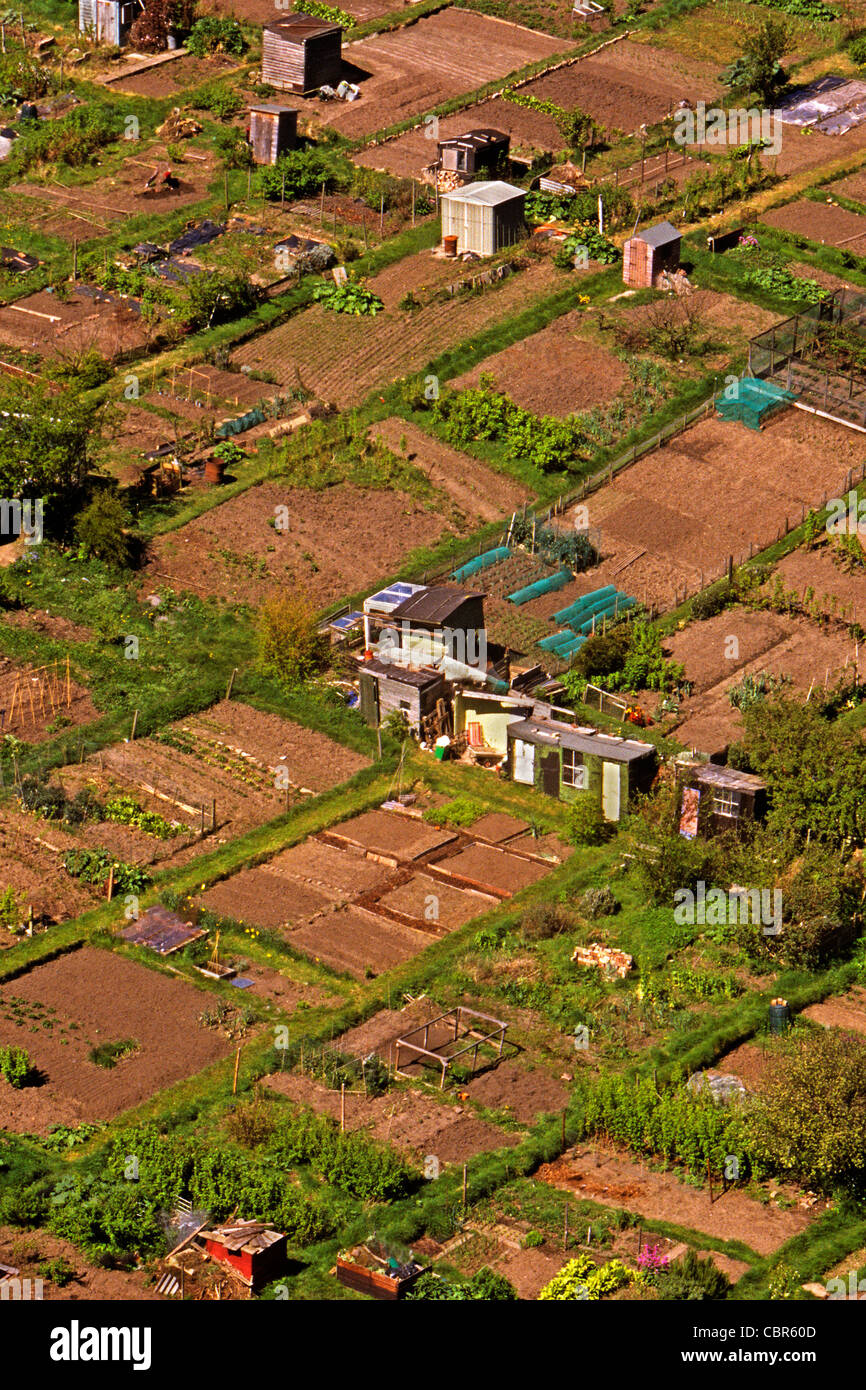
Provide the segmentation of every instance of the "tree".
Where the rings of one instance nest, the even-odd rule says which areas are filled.
[[[326,653],[325,641],[319,633],[317,615],[309,599],[302,590],[294,588],[290,591],[270,595],[261,606],[258,618],[258,629],[260,658],[265,669],[273,673],[282,684],[289,688],[297,687],[323,669]]]
[[[128,533],[132,523],[131,516],[117,495],[107,489],[101,489],[77,518],[74,529],[76,539],[84,556],[97,558],[119,568],[126,568],[131,564],[133,556],[133,543]]]
[[[577,106],[555,117],[555,123],[560,134],[570,151],[582,151],[594,143],[596,136],[602,132],[592,117]]]
[[[858,1037],[829,1027],[785,1043],[747,1119],[751,1151],[766,1167],[796,1176],[800,1181],[828,1186],[862,1176],[866,1161],[866,1042]]]
[[[767,827],[785,839],[793,837],[802,843],[808,838],[836,848],[848,842],[861,847],[866,839],[866,766],[860,736],[832,724],[811,704],[791,698],[773,697],[756,702],[743,711],[744,736],[742,743],[753,771],[767,780],[772,795]]]
[[[83,401],[74,387],[50,395],[44,383],[4,382],[0,383],[0,498],[22,498],[69,499],[81,486],[90,468],[90,452],[99,436],[97,409]]]
[[[218,323],[225,322],[250,312],[262,299],[263,291],[244,274],[227,275],[213,272],[192,277],[186,287],[186,307],[183,312],[186,325],[193,330],[208,328]]]
[[[723,80],[732,91],[748,94],[754,93],[764,101],[768,101],[779,94],[787,82],[787,76],[780,62],[791,43],[792,33],[790,26],[783,20],[767,19],[746,41],[741,55],[724,71]]]

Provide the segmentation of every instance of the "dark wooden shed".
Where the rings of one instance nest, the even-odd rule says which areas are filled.
[[[252,147],[255,162],[262,165],[275,164],[280,155],[296,146],[297,140],[297,109],[274,104],[250,106],[249,140]]]
[[[623,249],[623,283],[636,288],[651,288],[657,276],[664,271],[678,270],[680,258],[681,234],[670,222],[664,221],[627,240]]]
[[[376,728],[393,712],[403,713],[411,728],[419,728],[423,719],[435,711],[437,703],[445,695],[445,678],[441,671],[430,669],[412,669],[374,659],[364,663],[361,668],[359,681],[361,714],[369,726]]]
[[[277,89],[301,93],[312,92],[324,85],[338,86],[342,75],[342,27],[304,14],[293,14],[265,26],[263,32],[262,81]]]
[[[439,162],[442,171],[453,171],[470,177],[483,170],[492,175],[501,170],[507,160],[510,146],[510,136],[500,131],[489,128],[471,130],[460,136],[440,141],[438,145]]]
[[[730,767],[712,763],[690,762],[680,765],[678,773],[682,788],[680,802],[680,834],[688,838],[719,833],[725,830],[742,830],[746,823],[763,819],[767,808],[767,784],[759,777]]]

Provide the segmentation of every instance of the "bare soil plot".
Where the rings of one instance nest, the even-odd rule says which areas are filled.
[[[654,1170],[602,1145],[574,1150],[553,1163],[544,1165],[538,1170],[537,1177],[602,1205],[626,1209],[652,1220],[664,1220],[726,1240],[738,1240],[762,1255],[768,1255],[782,1244],[808,1227],[817,1214],[816,1210],[791,1209],[785,1210],[769,1205],[765,1206],[733,1188],[710,1205],[708,1192],[700,1191],[681,1182],[671,1174]]]
[[[0,1263],[20,1270],[20,1279],[40,1279],[39,1267],[47,1261],[61,1258],[75,1270],[75,1277],[62,1288],[43,1278],[41,1298],[45,1301],[161,1301],[145,1270],[107,1269],[91,1264],[72,1243],[46,1230],[24,1232],[19,1228],[3,1226],[0,1230]]]
[[[467,1113],[464,1109],[415,1090],[399,1087],[380,1097],[367,1098],[360,1092],[345,1095],[345,1123],[347,1130],[364,1130],[372,1137],[389,1143],[419,1160],[433,1153],[443,1164],[464,1162],[475,1154],[515,1145],[522,1135],[502,1130]],[[269,1089],[336,1119],[341,1115],[341,1096],[306,1075],[276,1072],[262,1083]]]
[[[372,390],[419,371],[446,349],[502,319],[510,317],[555,288],[559,272],[545,259],[477,294],[431,301],[410,314],[388,306],[371,320],[333,313],[320,305],[313,306],[284,323],[240,346],[232,356],[232,365],[265,369],[277,376],[280,386],[294,385],[299,371],[306,386],[321,400],[334,402],[341,409],[361,402]]]
[[[69,920],[96,904],[103,895],[100,891],[71,877],[62,867],[62,850],[79,846],[75,840],[15,809],[7,802],[0,816],[0,892],[12,889],[25,918],[29,907],[33,908],[34,918],[48,923]],[[0,945],[11,946],[18,938],[0,929]]]
[[[553,152],[561,147],[561,138],[551,117],[497,97],[478,103],[456,114],[438,118],[438,139],[454,138],[472,129],[493,128],[509,135],[513,154]],[[352,156],[353,162],[358,165],[383,171],[402,178],[420,178],[421,171],[436,158],[436,141],[428,134],[433,127],[421,125],[379,145],[369,145]]]
[[[54,662],[47,667],[21,666],[4,657],[0,657],[0,729],[30,743],[40,743],[54,736],[62,719],[64,729],[91,722],[99,716],[87,689],[70,677],[67,687],[65,662]]]
[[[842,996],[834,996],[804,1009],[802,1016],[822,1025],[860,1034],[866,1034],[866,989],[854,986]]]
[[[70,241],[104,234],[129,217],[172,212],[205,199],[216,171],[215,155],[208,149],[187,148],[182,164],[171,161],[164,143],[156,142],[124,160],[117,170],[91,182],[67,186],[56,180],[42,183],[28,182],[13,185],[0,196],[0,207],[11,216],[24,216],[35,230]],[[153,173],[170,165],[178,182],[176,190],[161,185],[145,191],[145,184]]]
[[[331,828],[325,833],[331,842],[360,849],[394,864],[401,863],[408,864],[457,841],[457,835],[452,831],[431,826],[418,819],[379,809],[374,809]]]
[[[453,930],[494,907],[498,900],[492,896],[456,888],[446,883],[435,881],[422,874],[417,874],[384,893],[373,902],[366,903],[374,910],[388,916],[394,914],[409,925],[417,925],[419,929],[430,931]]]
[[[509,843],[524,834],[529,828],[526,822],[502,812],[489,812],[472,823],[471,834],[475,838],[495,844]]]
[[[833,595],[838,601],[838,613],[853,621],[866,625],[866,572],[848,571],[834,561],[829,547],[823,546],[816,550],[799,549],[784,557],[776,567],[775,573],[781,576],[787,589],[796,591],[801,597],[811,588],[819,603],[825,595],[829,604]]]
[[[533,1122],[538,1115],[560,1111],[566,1105],[569,1093],[568,1087],[549,1073],[538,1068],[527,1068],[509,1060],[470,1080],[463,1088],[471,1100],[489,1109],[510,1111],[513,1117],[522,1121]]]
[[[242,1001],[245,994],[249,993],[271,1000],[285,1013],[292,1013],[301,1002],[310,1007],[334,1003],[336,995],[317,985],[297,982],[276,969],[248,961],[242,967],[243,978],[252,980],[252,985],[246,990],[236,990],[237,998]]]
[[[426,433],[417,426],[395,416],[371,426],[371,437],[380,439],[392,450],[423,471],[434,487],[444,490],[464,515],[486,522],[498,520],[510,514],[532,498],[531,492],[505,474],[498,472]]]
[[[808,199],[801,199],[763,214],[762,221],[772,227],[802,235],[813,241],[836,246],[843,245],[856,254],[866,249],[866,218],[834,204],[823,203]]]
[[[381,974],[424,950],[431,942],[431,935],[352,906],[331,909],[306,925],[291,932],[288,939],[292,947],[340,972],[345,972],[358,979]]]
[[[521,89],[525,93],[570,109],[578,105],[606,128],[632,133],[642,125],[662,121],[683,98],[693,102],[713,97],[718,90],[717,71],[713,65],[699,62],[667,49],[655,48],[626,39],[587,58],[536,79]]]
[[[451,97],[474,90],[489,81],[554,54],[562,48],[562,41],[526,28],[452,7],[401,29],[348,44],[343,49],[344,76],[360,85],[361,99],[354,103],[324,102],[318,98],[306,98],[304,111],[314,113],[317,120],[354,139],[428,110]]]
[[[763,1043],[746,1042],[718,1058],[714,1068],[722,1073],[736,1075],[749,1091],[760,1091],[765,1078],[772,1072],[774,1064],[772,1049]]]
[[[206,908],[239,922],[271,929],[291,929],[293,924],[307,921],[318,914],[332,909],[332,901],[322,893],[308,886],[294,883],[263,868],[254,868],[242,871],[214,885],[201,895],[201,902]]]
[[[803,511],[820,504],[834,484],[843,494],[848,470],[859,465],[862,451],[857,433],[794,408],[773,418],[760,433],[708,416],[659,450],[644,456],[588,498],[589,523],[602,529],[602,564],[574,583],[574,596],[610,582],[643,602],[665,610],[674,603],[677,591],[693,592],[721,573],[731,553],[737,563],[752,545],[757,552],[777,539],[780,531],[799,522]],[[557,594],[557,607],[565,606],[572,594],[572,585]],[[565,513],[565,526],[573,526],[573,515]],[[548,598],[545,613],[553,609]]]
[[[386,883],[391,872],[388,868],[365,858],[362,854],[311,838],[284,851],[268,862],[268,872],[291,880],[309,884],[328,896],[333,902],[345,902],[356,896],[373,891]]]
[[[152,542],[145,573],[146,592],[160,585],[201,594],[218,593],[231,602],[256,604],[275,588],[303,587],[317,608],[379,580],[422,544],[433,545],[450,527],[438,513],[429,511],[407,494],[390,490],[362,489],[348,483],[313,491],[265,483],[248,490]],[[288,507],[288,530],[278,531],[268,523],[274,520],[277,506]]]
[[[25,1047],[44,1078],[42,1084],[16,1091],[3,1082],[4,1127],[16,1131],[46,1132],[52,1124],[106,1120],[227,1055],[229,1048],[224,1036],[197,1021],[207,1001],[202,992],[176,978],[166,976],[110,952],[84,947],[39,966],[0,986],[0,1042]],[[88,1051],[97,1044],[135,1038],[140,1050],[120,1060],[113,1069],[105,1069],[88,1060]],[[17,1001],[31,1010],[26,1016]]]
[[[481,374],[494,376],[496,389],[504,392],[519,405],[536,414],[562,417],[611,401],[629,377],[624,363],[603,348],[581,336],[582,314],[575,309],[539,332],[510,346],[449,383],[459,388],[477,385]]]
[[[23,608],[6,610],[3,614],[3,622],[11,627],[38,632],[55,640],[73,643],[93,641],[93,631],[62,616],[45,610],[31,610]]]
[[[548,871],[544,865],[518,857],[501,849],[479,843],[470,846],[429,866],[434,877],[443,874],[461,883],[500,898],[507,898],[545,876]]]
[[[186,55],[178,59],[146,70],[128,78],[123,78],[111,84],[111,90],[154,98],[162,98],[193,89],[206,81],[225,75],[229,71],[238,67],[238,59],[218,55],[202,58]]]
[[[812,685],[832,687],[847,665],[855,661],[855,645],[843,631],[828,631],[803,618],[753,612],[737,608],[673,634],[667,641],[671,654],[685,665],[687,678],[695,680],[696,692],[680,703],[677,736],[685,745],[713,753],[721,750],[741,734],[742,726],[741,713],[730,704],[728,689],[746,676],[766,672],[776,677],[788,676],[793,690],[808,691]],[[739,645],[739,657],[730,659],[725,656],[732,636]]]
[[[67,359],[93,348],[111,361],[125,352],[143,347],[150,341],[150,331],[143,321],[135,301],[101,291],[76,289],[64,301],[48,291],[42,291],[0,308],[0,343],[49,359],[54,358]]]
[[[508,842],[510,848],[525,854],[530,854],[553,864],[561,863],[574,852],[574,847],[553,834],[542,834],[535,836],[531,832],[524,836],[520,836],[513,840]]]

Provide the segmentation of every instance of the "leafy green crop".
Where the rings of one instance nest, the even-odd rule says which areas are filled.
[[[313,298],[335,312],[363,316],[376,316],[384,306],[382,300],[372,292],[355,283],[350,282],[342,285],[327,283],[317,286],[313,292]]]

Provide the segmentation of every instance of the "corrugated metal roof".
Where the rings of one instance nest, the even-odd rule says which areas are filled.
[[[654,744],[634,740],[622,739],[596,732],[590,734],[558,721],[528,719],[511,723],[506,731],[509,738],[520,738],[525,741],[569,748],[617,762],[632,762],[655,752]]]
[[[477,148],[481,148],[491,143],[510,139],[508,135],[501,131],[490,128],[478,128],[456,137],[452,137],[439,142],[442,147],[468,145]]]
[[[501,181],[481,181],[469,184],[462,188],[442,195],[441,202],[466,202],[494,206],[513,201],[517,198],[525,198],[525,190]]]
[[[393,609],[391,616],[396,619],[404,619],[428,622],[443,622],[468,600],[485,598],[483,591],[471,591],[448,586],[430,586],[408,597],[397,607]]]
[[[271,32],[291,42],[303,42],[307,39],[333,33],[342,33],[342,26],[320,20],[304,14],[293,14],[264,26],[264,32]]]
[[[694,765],[687,769],[693,780],[712,786],[733,790],[749,791],[753,792],[766,789],[766,782],[756,775],[718,764],[707,763]]]
[[[681,240],[681,234],[670,222],[665,220],[643,232],[637,233],[637,237],[652,247],[657,248]]]

